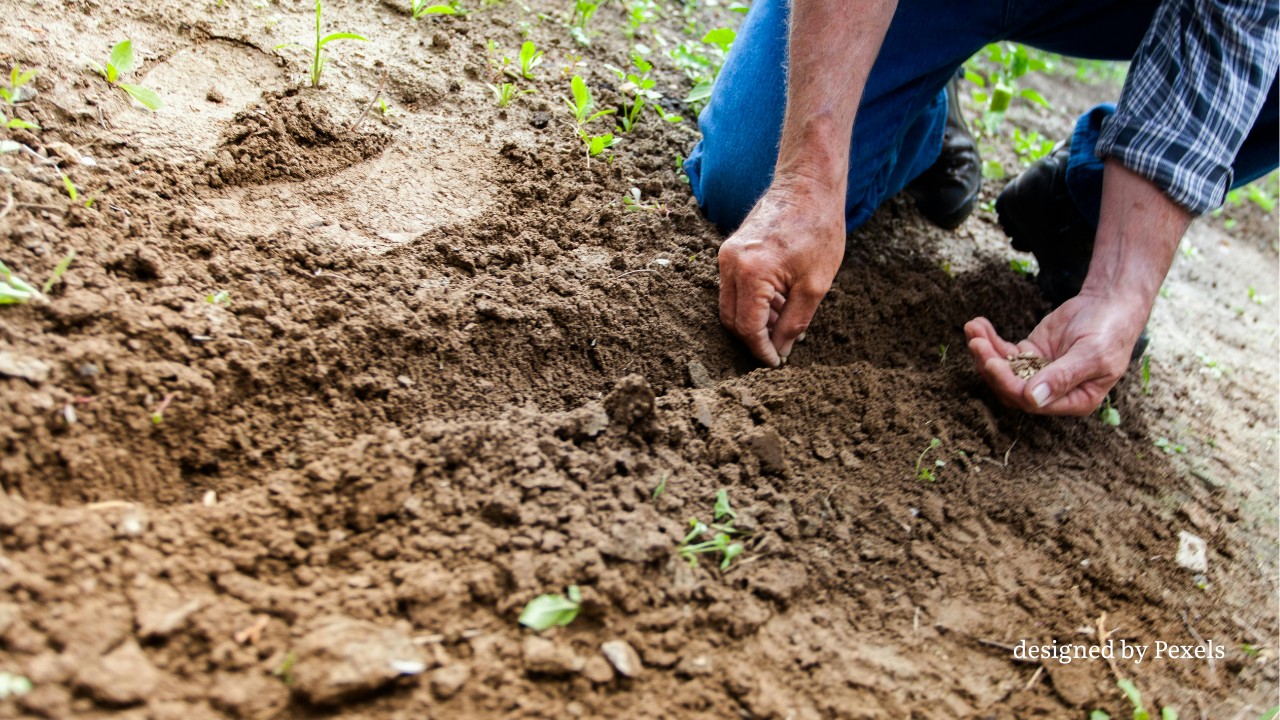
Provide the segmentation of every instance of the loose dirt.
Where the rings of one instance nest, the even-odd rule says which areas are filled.
[[[48,305],[0,307],[0,349],[9,367],[44,368],[32,378],[0,376],[0,670],[30,677],[33,692],[0,701],[0,716],[180,718],[368,717],[937,718],[1085,717],[1094,707],[1125,715],[1115,675],[1133,678],[1150,706],[1175,705],[1184,717],[1257,717],[1277,694],[1277,288],[1274,216],[1248,215],[1229,233],[1220,218],[1198,222],[1153,318],[1150,384],[1131,372],[1114,394],[1123,423],[1029,417],[999,406],[964,353],[963,323],[982,313],[1008,336],[1024,337],[1046,309],[1030,281],[1010,270],[1008,244],[985,211],[951,235],[928,227],[906,200],[894,200],[850,240],[845,263],[814,324],[783,370],[759,370],[716,320],[718,234],[700,216],[675,166],[697,138],[690,108],[679,126],[648,118],[606,159],[588,161],[561,107],[571,71],[585,76],[603,108],[621,101],[606,63],[625,64],[624,10],[603,7],[590,48],[571,41],[558,6],[507,4],[412,23],[398,5],[335,0],[325,5],[326,27],[372,38],[332,45],[323,89],[303,89],[303,51],[271,48],[310,37],[309,3],[1,3],[0,66],[38,67],[37,97],[16,111],[44,129],[9,133],[48,157],[2,156],[0,259],[36,283],[73,247],[78,256]],[[1103,626],[1130,643],[1220,644],[1226,656],[1208,661],[1019,662],[1017,644],[1096,643]],[[729,571],[677,557],[690,517],[708,518],[723,487],[750,539]],[[487,39],[513,57],[526,32],[548,56],[527,94],[500,111],[488,87]],[[141,56],[141,78],[168,102],[149,115],[83,68],[128,36]],[[584,596],[578,620],[535,637],[515,622],[528,600],[574,584]],[[1040,90],[1060,106],[1010,118],[1059,137],[1089,100],[1061,77]],[[1175,564],[1180,530],[1207,541],[1209,572],[1197,576]],[[914,462],[936,437],[936,483],[917,481]],[[683,38],[674,8],[649,45],[667,49]],[[658,89],[683,98],[689,82],[661,60]],[[91,209],[69,204],[58,169],[97,199]],[[390,117],[376,109],[351,132],[385,75]],[[620,199],[634,187],[661,211],[626,213]],[[713,8],[696,15],[708,27],[736,22],[737,15]]]

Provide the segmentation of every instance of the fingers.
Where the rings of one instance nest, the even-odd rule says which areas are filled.
[[[964,326],[966,336],[971,343],[970,347],[972,352],[972,342],[976,337],[986,340],[989,347],[1002,358],[1006,358],[1010,355],[1015,355],[1021,352],[1018,346],[1008,342],[1001,338],[990,321],[983,316],[972,320]]]
[[[1112,377],[1103,356],[1086,345],[1076,345],[1068,352],[1040,371],[1027,382],[1023,392],[1023,402],[1030,407],[1029,411],[1043,414],[1084,416],[1092,413],[1100,403],[1102,398],[1119,377]]]
[[[792,288],[790,294],[779,315],[778,322],[774,328],[772,342],[781,358],[788,357],[797,338],[806,331],[821,301],[825,295],[828,287],[822,287],[812,282],[800,283]]]
[[[736,305],[734,311],[733,323],[730,327],[743,341],[756,357],[771,367],[778,367],[781,363],[777,350],[769,336],[769,325],[772,302],[777,291],[769,282],[741,277],[736,278]]]

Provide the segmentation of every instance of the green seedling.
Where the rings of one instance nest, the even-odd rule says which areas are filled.
[[[572,100],[566,98],[565,102],[577,126],[577,132],[586,147],[588,165],[591,158],[600,154],[606,149],[620,142],[612,133],[597,135],[589,134],[584,128],[585,124],[595,119],[616,112],[613,108],[595,112],[595,102],[588,87],[580,76],[575,75],[571,80]]]
[[[677,181],[685,185],[690,185],[690,180],[683,167],[684,161],[685,160],[681,154],[677,154],[675,160],[675,173]]]
[[[62,277],[69,268],[76,255],[74,248],[58,262],[50,276],[43,285],[41,289],[42,293],[47,295],[56,284],[60,281]]]
[[[136,64],[131,40],[127,39],[118,43],[113,47],[105,68],[95,63],[91,63],[92,68],[103,77],[110,85],[120,88],[147,109],[153,111],[159,110],[164,105],[156,92],[143,86],[120,82],[121,77],[133,71]]]
[[[45,294],[62,274],[55,269],[54,275],[44,284],[47,291],[43,292],[13,273],[4,263],[0,261],[0,305],[38,303],[47,303],[48,299]],[[69,265],[70,259],[64,258],[64,262]]]
[[[541,632],[554,626],[566,626],[579,615],[581,602],[581,592],[577,585],[572,585],[567,588],[567,598],[556,594],[547,594],[536,597],[526,605],[519,618],[519,623],[537,632]]]
[[[709,31],[703,35],[701,44],[680,43],[668,53],[675,65],[683,71],[694,85],[684,101],[698,108],[709,99],[717,75],[732,44],[736,38],[736,33],[728,28],[720,28]]]
[[[618,119],[623,132],[631,132],[634,128],[647,104],[664,120],[670,123],[682,122],[683,117],[666,111],[656,102],[662,99],[663,95],[655,90],[656,81],[648,76],[654,67],[638,52],[633,50],[631,57],[635,72],[629,72],[611,65],[607,66],[616,74],[622,83],[621,88],[624,95],[630,94],[633,98],[629,106],[624,100],[623,112]]]
[[[1268,304],[1270,297],[1259,294],[1253,286],[1249,286],[1247,289],[1247,294],[1249,299],[1253,304],[1260,305]]]
[[[645,212],[669,215],[670,211],[668,206],[662,203],[650,202],[647,203],[641,200],[641,191],[637,188],[633,187],[623,196],[622,201],[624,212],[630,213],[639,212]]]
[[[33,688],[32,682],[25,676],[12,674],[7,672],[0,672],[0,701],[10,697],[16,697],[25,695],[31,692]]]
[[[939,344],[939,365],[945,364],[947,358],[948,350],[948,345],[944,344]]]
[[[1100,419],[1103,425],[1111,427],[1119,427],[1121,423],[1121,417],[1118,411],[1112,406],[1110,396],[1104,399],[1103,405],[1100,411]]]
[[[965,77],[979,89],[972,94],[974,102],[985,107],[980,127],[989,136],[997,133],[1008,109],[1015,97],[1022,98],[1047,108],[1051,106],[1041,94],[1030,88],[1018,89],[1019,79],[1032,71],[1051,71],[1054,66],[1051,56],[1030,49],[1023,45],[1006,41],[989,45],[965,65]],[[989,73],[983,74],[984,69],[989,69]]]
[[[653,490],[651,494],[651,500],[656,501],[666,490],[669,473],[664,472],[658,485]]]
[[[341,32],[322,35],[322,0],[316,0],[315,7],[315,39],[313,47],[313,58],[310,69],[310,83],[313,88],[319,88],[326,60],[324,49],[329,43],[339,40],[368,41],[365,37],[353,33]],[[274,47],[277,50],[285,47],[300,46],[295,43],[285,43]]]
[[[1167,454],[1184,454],[1188,452],[1188,448],[1183,444],[1175,444],[1165,437],[1159,437],[1154,441],[1153,445]]]
[[[632,39],[644,33],[643,27],[656,21],[659,16],[658,7],[650,0],[627,0],[624,4],[627,10],[627,22],[626,35]]]
[[[293,669],[297,659],[297,654],[293,651],[288,651],[281,663],[271,673],[282,681],[286,685],[292,685],[294,681]]]
[[[1010,269],[1017,273],[1025,276],[1029,276],[1035,273],[1035,268],[1031,260],[1020,258],[1012,258],[1010,261]]]
[[[229,306],[231,303],[231,297],[229,291],[223,290],[206,295],[205,300],[208,304],[214,305]]]
[[[1150,381],[1151,377],[1150,368],[1150,355],[1144,355],[1141,366],[1141,371],[1142,391],[1144,395],[1151,395]]]
[[[1047,156],[1054,150],[1055,142],[1051,139],[1043,137],[1040,133],[1033,131],[1024,134],[1020,128],[1014,128],[1013,134],[1014,146],[1015,151],[1023,165],[1028,167],[1037,161]]]
[[[1241,652],[1247,656],[1253,658],[1259,657],[1259,651],[1257,647],[1248,643],[1243,643],[1241,646]]]
[[[456,0],[447,4],[428,4],[428,0],[411,0],[411,14],[413,19],[417,20],[422,17],[428,15],[454,15],[459,14],[460,8]]]
[[[19,65],[15,63],[11,70],[8,87],[0,87],[0,98],[8,105],[15,105],[21,98],[21,88],[32,80],[36,74],[36,69],[22,71]],[[41,129],[38,124],[15,117],[6,117],[5,112],[0,112],[0,125],[9,130],[20,129],[37,130]]]
[[[729,28],[719,28],[708,31],[702,38],[702,42],[713,45],[720,48],[723,53],[727,54],[736,38],[736,32]]]
[[[924,466],[924,458],[930,451],[940,446],[942,442],[936,437],[931,439],[929,444],[918,457],[916,465],[916,479],[923,481],[936,482],[937,478],[934,469],[944,467],[946,462],[940,459],[935,460],[933,467]]]
[[[497,100],[499,108],[506,108],[514,98],[521,95],[535,93],[533,89],[517,90],[514,83],[505,82],[500,84],[489,84],[488,86],[495,96]]]
[[[66,192],[73,203],[81,203],[81,194],[79,190],[72,180],[66,174],[61,174],[62,183]],[[96,193],[83,200],[83,205],[87,208],[92,208],[96,198]]]
[[[519,56],[520,67],[520,71],[522,78],[531,80],[534,79],[534,69],[540,65],[543,61],[543,52],[537,50],[534,42],[527,41],[522,44]]]
[[[571,36],[579,43],[583,45],[590,45],[590,40],[587,25],[603,3],[590,0],[574,0],[569,24]]]
[[[691,530],[681,542],[678,552],[692,567],[696,566],[699,554],[719,553],[721,557],[720,570],[729,570],[733,560],[744,552],[745,546],[740,542],[734,542],[734,536],[743,534],[733,526],[738,514],[732,508],[726,490],[722,489],[717,492],[713,513],[715,521],[709,525],[702,522],[695,517],[689,519]],[[696,541],[715,530],[710,540]]]
[[[168,393],[160,402],[152,412],[149,417],[153,425],[161,425],[164,421],[164,414],[178,394],[176,393]]]
[[[1228,369],[1218,361],[1208,356],[1202,352],[1197,352],[1196,355],[1204,367],[1204,371],[1211,375],[1214,379],[1221,379]]]

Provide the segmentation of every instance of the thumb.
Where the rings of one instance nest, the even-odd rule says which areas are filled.
[[[810,282],[802,282],[792,288],[781,311],[773,333],[772,341],[780,357],[785,358],[789,355],[797,338],[806,331],[826,291]]]
[[[1023,397],[1033,408],[1042,409],[1052,406],[1051,411],[1055,414],[1086,414],[1092,411],[1097,404],[1085,393],[1075,394],[1071,393],[1088,381],[1101,377],[1106,374],[1102,358],[1097,354],[1077,345],[1065,354],[1042,369],[1027,381]],[[1054,405],[1065,398],[1069,400],[1066,404]]]

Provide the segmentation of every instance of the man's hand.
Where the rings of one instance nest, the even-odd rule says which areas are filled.
[[[1002,339],[987,318],[972,319],[965,327],[969,348],[980,374],[1004,404],[1030,413],[1084,416],[1094,412],[1124,372],[1149,311],[1144,298],[1104,297],[1082,294],[1068,301],[1044,318],[1027,339],[1015,345]],[[1029,379],[1022,379],[1013,373],[1008,357],[1027,352],[1052,362]]]
[[[750,213],[738,231],[722,244],[718,256],[720,275],[720,317],[723,324],[745,342],[755,356],[773,368],[786,360],[797,337],[806,330],[820,302],[828,291],[844,256],[844,197],[776,183]]]
[[[1150,315],[1156,295],[1168,271],[1180,239],[1190,223],[1191,215],[1163,194],[1153,183],[1121,166],[1116,160],[1108,160],[1105,167],[1100,221],[1089,269],[1081,292],[1044,318],[1027,339],[1015,345],[1001,338],[987,319],[979,317],[965,325],[969,348],[981,376],[1003,402],[1031,413],[1085,416],[1094,411],[1127,368],[1132,349]],[[1020,379],[1012,372],[1007,356],[1027,351],[1052,362],[1029,380]]]

